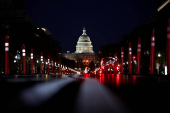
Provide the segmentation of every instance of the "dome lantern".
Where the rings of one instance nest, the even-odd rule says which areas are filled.
[[[86,34],[85,25],[83,29],[83,34],[81,35],[88,35]]]

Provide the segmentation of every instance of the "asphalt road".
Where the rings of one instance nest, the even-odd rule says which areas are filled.
[[[102,84],[108,88],[122,101],[123,101],[127,108],[128,107],[130,110],[130,112],[139,113],[149,113],[153,112],[168,113],[170,112],[170,89],[170,78],[169,76],[147,75],[123,75],[119,74],[115,75],[111,74],[112,75],[106,75],[96,76],[84,75],[85,77],[89,78],[96,78]]]
[[[83,75],[65,75],[61,76],[57,75],[29,75],[7,76],[0,76],[0,102],[1,110],[12,111],[10,110],[25,111],[54,111],[58,112],[81,113],[145,113],[153,112],[170,113],[170,90],[170,76],[144,75],[125,75],[119,74],[115,75],[111,74],[105,75],[99,75],[85,74]]]

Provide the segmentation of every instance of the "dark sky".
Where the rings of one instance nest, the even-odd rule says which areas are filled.
[[[110,43],[114,43],[120,40],[123,34],[127,34],[135,27],[139,24],[147,24],[152,16],[157,13],[157,8],[166,0],[25,0],[25,8],[28,13],[30,18],[40,27],[46,27],[52,34],[52,39],[57,40],[61,43],[62,52],[66,52],[68,50],[71,52],[75,52],[77,42],[79,37],[82,33],[83,27],[84,25],[86,27],[87,33],[91,40],[95,52],[99,51],[101,45],[104,45]]]

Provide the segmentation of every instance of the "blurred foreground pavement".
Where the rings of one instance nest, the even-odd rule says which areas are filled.
[[[133,75],[123,75],[119,74],[115,75],[113,74],[103,75],[99,75],[86,74],[82,75],[65,75],[61,76],[57,75],[28,75],[6,76],[0,76],[0,102],[1,110],[10,111],[8,110],[31,111],[54,111],[58,112],[81,113],[125,113],[162,112],[170,112],[169,106],[170,96],[170,91],[169,93],[170,85],[170,77],[166,76],[155,76]]]

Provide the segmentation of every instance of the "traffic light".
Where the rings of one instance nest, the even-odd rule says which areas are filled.
[[[86,63],[84,59],[83,61],[83,65],[86,65]]]
[[[83,65],[89,65],[89,60],[83,60]]]
[[[137,57],[133,56],[133,60],[137,59],[135,58]]]
[[[89,60],[86,60],[86,65],[89,65]]]

